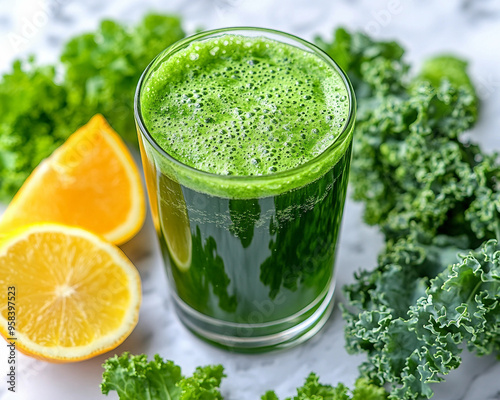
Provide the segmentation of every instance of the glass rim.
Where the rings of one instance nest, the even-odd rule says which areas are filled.
[[[347,75],[331,56],[314,44],[292,34],[268,28],[245,26],[234,26],[203,31],[186,37],[168,46],[152,60],[142,73],[137,85],[134,97],[134,115],[137,126],[142,135],[157,152],[180,169],[185,170],[195,176],[218,180],[227,184],[239,182],[263,182],[270,183],[282,180],[287,177],[291,177],[320,163],[342,145],[352,131],[355,119],[356,109],[356,100],[353,88]],[[162,148],[149,132],[143,119],[140,104],[140,97],[142,89],[148,75],[157,62],[199,40],[219,34],[238,33],[250,32],[261,33],[263,37],[267,33],[291,40],[305,47],[314,54],[320,57],[331,67],[336,71],[341,78],[346,89],[349,102],[348,115],[343,129],[331,144],[322,152],[313,158],[295,167],[281,171],[259,175],[226,175],[214,173],[195,168],[182,162]]]

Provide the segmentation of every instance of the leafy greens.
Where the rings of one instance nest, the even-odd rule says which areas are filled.
[[[365,203],[365,222],[379,226],[387,240],[375,270],[363,270],[356,275],[356,282],[343,288],[349,304],[343,307],[347,350],[353,353],[365,352],[369,358],[360,367],[362,375],[380,385],[391,384],[390,399],[416,399],[432,397],[431,383],[442,381],[445,374],[460,365],[462,344],[481,355],[500,350],[500,305],[499,228],[500,194],[498,184],[500,169],[497,154],[486,154],[479,147],[463,139],[463,133],[472,127],[478,116],[478,99],[466,69],[467,63],[452,56],[440,56],[427,61],[414,79],[409,76],[409,65],[403,61],[403,49],[394,42],[377,42],[360,33],[351,34],[339,28],[330,44],[318,38],[317,44],[336,58],[337,51],[359,97],[359,108],[351,180],[354,198]]]
[[[153,360],[148,362],[146,355],[131,356],[128,352],[119,356],[115,356],[107,360],[104,365],[105,370],[101,387],[102,393],[107,395],[112,390],[117,392],[121,400],[222,400],[223,398],[219,390],[222,378],[225,377],[222,365],[198,367],[191,377],[186,378],[181,373],[181,368],[170,361],[164,361],[159,355],[155,355]],[[334,387],[320,383],[318,377],[312,372],[307,378],[303,386],[297,389],[297,396],[285,400],[384,400],[388,397],[384,389],[370,383],[365,379],[358,379],[352,392],[341,383]],[[262,400],[278,400],[277,395],[272,391],[268,391],[262,396]]]
[[[320,383],[317,374],[311,373],[306,379],[305,384],[301,387],[297,388],[297,396],[287,398],[284,400],[385,400],[387,397],[387,393],[384,389],[370,383],[368,380],[361,378],[357,380],[352,393],[344,384],[340,383],[335,387]],[[274,391],[268,391],[261,398],[261,400],[279,400]]]
[[[118,393],[120,400],[140,400],[144,399],[165,400],[218,400],[222,399],[219,389],[222,378],[225,376],[221,365],[202,367],[198,367],[191,377],[186,378],[181,373],[181,368],[170,361],[163,361],[157,354],[149,363],[146,355],[134,356],[124,352],[121,356],[115,356],[107,360],[104,365],[103,381],[101,385],[102,394],[108,394],[112,389]]]
[[[75,37],[65,45],[61,58],[61,63],[56,66],[38,66],[32,57],[25,61],[15,61],[11,71],[0,78],[0,107],[2,114],[0,125],[0,201],[9,201],[39,162],[51,154],[68,136],[85,123],[96,113],[103,113],[112,126],[129,142],[137,143],[133,113],[133,96],[140,75],[152,58],[170,44],[185,36],[177,17],[149,14],[137,26],[130,28],[108,20],[103,21],[96,31]]]

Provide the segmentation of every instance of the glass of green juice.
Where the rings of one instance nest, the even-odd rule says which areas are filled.
[[[135,98],[135,114],[144,169],[154,224],[157,230],[177,315],[189,330],[209,342],[241,352],[255,352],[290,346],[310,338],[324,325],[333,308],[335,250],[346,196],[355,114],[355,96],[347,76],[327,54],[308,42],[288,34],[268,29],[241,27],[206,31],[184,39],[168,47],[151,62],[140,79]]]

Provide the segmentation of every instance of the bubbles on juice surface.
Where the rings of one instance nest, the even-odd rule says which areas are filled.
[[[142,100],[145,123],[157,142],[170,154],[183,163],[203,171],[227,175],[267,175],[293,168],[316,157],[332,144],[341,132],[346,123],[349,106],[346,89],[340,76],[319,57],[299,48],[262,38],[244,38],[240,36],[227,35],[192,44],[161,65],[149,82],[150,89]]]

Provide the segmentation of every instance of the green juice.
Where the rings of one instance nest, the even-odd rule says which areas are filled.
[[[243,351],[264,350],[304,340],[321,327],[331,310],[333,290],[335,249],[346,192],[351,150],[354,98],[345,78],[319,50],[301,47],[263,36],[247,36],[243,33],[201,37],[160,55],[141,79],[138,102],[139,114],[138,125],[144,136],[141,145],[153,216],[166,262],[167,273],[172,284],[177,312],[187,327],[200,336],[217,344]]]

